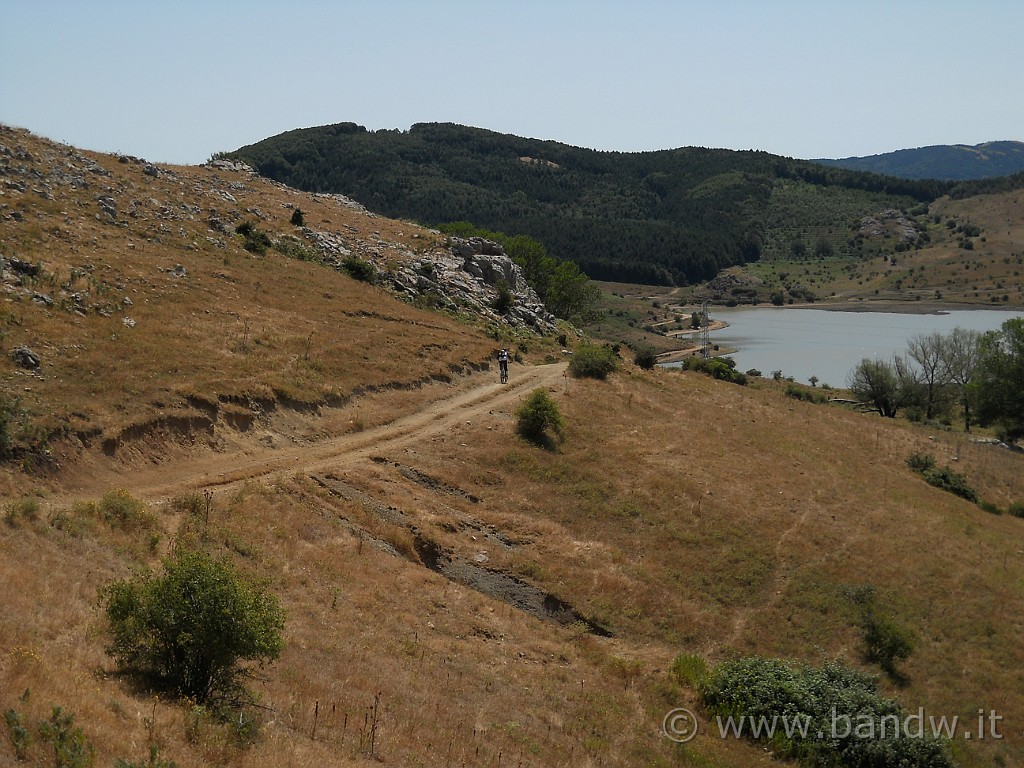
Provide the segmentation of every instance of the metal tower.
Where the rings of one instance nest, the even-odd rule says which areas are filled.
[[[706,359],[710,357],[711,348],[710,335],[710,325],[708,313],[708,301],[703,300],[701,310],[701,356]]]

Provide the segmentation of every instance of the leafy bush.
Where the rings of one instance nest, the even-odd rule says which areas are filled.
[[[954,494],[974,503],[978,503],[979,499],[977,492],[968,485],[965,477],[947,467],[939,468],[935,467],[922,473],[925,480],[931,485]]]
[[[293,226],[300,227],[304,226],[304,216],[303,212],[300,208],[296,207],[293,212],[291,217],[290,222]]]
[[[784,394],[790,398],[817,404],[824,404],[828,402],[828,396],[797,385],[792,383],[788,383]]]
[[[201,703],[217,697],[227,700],[241,693],[240,681],[246,673],[240,662],[275,660],[282,649],[283,612],[275,597],[237,573],[230,563],[193,550],[164,561],[162,574],[140,573],[132,579],[108,584],[101,594],[112,642],[106,650],[125,668],[140,674],[158,686]]]
[[[603,380],[618,368],[618,360],[617,356],[611,347],[585,343],[576,348],[569,363],[569,373],[577,378],[591,378]]]
[[[525,439],[540,446],[550,448],[563,437],[564,426],[562,417],[556,404],[544,389],[535,389],[516,412],[517,422],[517,432]]]
[[[268,235],[257,228],[253,222],[246,220],[239,224],[236,228],[236,233],[242,235],[244,239],[243,247],[250,252],[259,255],[265,255],[267,251],[271,246],[271,241]]]
[[[153,527],[155,521],[151,513],[146,510],[145,505],[141,500],[133,496],[126,489],[115,489],[106,493],[100,500],[95,508],[97,515],[103,520],[112,526],[127,530]]]
[[[776,757],[798,758],[813,766],[861,766],[868,768],[894,766],[913,766],[921,768],[950,768],[954,765],[941,741],[928,735],[911,733],[898,703],[879,694],[872,678],[837,662],[828,662],[822,667],[796,666],[777,659],[751,657],[728,662],[715,669],[704,688],[703,702],[721,721],[730,717],[735,726],[743,716],[747,725],[744,735],[752,736],[750,725],[774,725],[770,738],[763,727],[761,741],[769,742]],[[783,728],[783,717],[793,727]]]
[[[935,460],[931,455],[919,453],[914,453],[906,459],[907,466],[914,471],[922,474],[935,466]]]
[[[702,657],[692,654],[681,654],[674,659],[671,669],[672,676],[679,682],[685,684],[693,689],[701,689],[707,681],[709,672],[706,662]]]
[[[967,482],[966,478],[948,467],[936,467],[934,458],[926,454],[916,453],[906,459],[909,468],[920,474],[931,485],[954,494],[975,503],[980,503],[980,499],[977,493]]]
[[[505,315],[510,311],[514,303],[514,296],[508,283],[504,280],[499,280],[496,286],[497,294],[492,304],[492,308],[500,315]]]
[[[35,522],[39,516],[40,507],[38,499],[31,497],[24,497],[20,499],[7,502],[4,506],[4,517],[6,522],[10,525],[15,526],[19,518],[23,519],[30,522]]]
[[[654,349],[649,345],[644,344],[637,347],[634,353],[634,363],[644,370],[650,370],[654,368],[657,362],[657,354]]]
[[[273,249],[288,257],[299,260],[315,263],[322,263],[322,258],[316,250],[304,244],[296,237],[287,235],[281,237],[273,243]]]
[[[1014,502],[1009,505],[1007,512],[1012,516],[1020,518],[1024,518],[1024,503],[1020,502]]]
[[[862,620],[862,637],[864,644],[864,657],[866,661],[878,664],[890,677],[899,678],[900,674],[896,668],[896,663],[908,659],[913,650],[913,642],[910,634],[904,629],[872,608],[868,608],[864,613]]]
[[[343,259],[342,266],[343,270],[351,277],[357,280],[373,284],[377,279],[377,273],[376,269],[372,263],[353,254],[350,254]]]
[[[701,372],[716,379],[742,385],[747,385],[747,375],[735,369],[735,361],[730,357],[712,358],[704,358],[697,356],[691,356],[683,363],[682,370]]]

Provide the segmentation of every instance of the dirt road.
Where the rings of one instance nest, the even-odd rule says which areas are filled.
[[[566,374],[566,363],[540,366],[512,366],[509,384],[498,384],[496,371],[475,373],[455,384],[451,394],[428,403],[419,410],[397,414],[388,424],[357,432],[350,432],[310,443],[279,448],[268,447],[255,440],[247,441],[243,449],[217,453],[204,447],[186,458],[170,458],[154,466],[152,462],[119,463],[115,460],[95,459],[71,472],[75,479],[67,497],[50,499],[48,506],[58,506],[79,498],[95,497],[114,487],[124,487],[137,497],[153,503],[203,489],[227,490],[248,481],[256,481],[282,472],[311,474],[336,469],[363,458],[429,438],[489,411],[513,409],[533,388],[559,386]]]

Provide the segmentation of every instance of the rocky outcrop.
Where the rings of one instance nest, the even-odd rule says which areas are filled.
[[[493,322],[531,330],[545,335],[556,331],[555,318],[544,306],[534,290],[527,283],[520,269],[496,242],[477,237],[466,239],[451,237],[447,249],[434,251],[425,256],[413,259],[386,276],[394,290],[413,298],[422,297],[444,308],[481,315]],[[510,298],[506,312],[500,312],[495,308],[505,290]]]
[[[862,218],[858,230],[858,235],[870,238],[893,237],[903,242],[912,243],[918,239],[919,233],[912,220],[896,209],[887,209],[875,215]]]

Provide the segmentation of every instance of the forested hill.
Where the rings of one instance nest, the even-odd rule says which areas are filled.
[[[871,156],[816,160],[816,162],[836,167],[889,175],[909,179],[973,180],[1013,175],[1024,172],[1024,142],[1014,141],[994,141],[971,146],[965,145],[938,145],[902,150]]]
[[[722,268],[789,252],[796,241],[855,256],[858,243],[854,234],[861,218],[888,208],[907,208],[948,192],[948,182],[910,181],[829,167],[755,151],[735,151],[691,147],[643,153],[603,152],[450,124],[416,124],[408,130],[368,130],[352,122],[290,131],[226,154],[248,162],[263,175],[306,191],[343,193],[386,216],[434,225],[463,220],[494,231],[530,235],[543,243],[554,257],[574,260],[591,278],[650,284],[690,284],[713,277]]]

